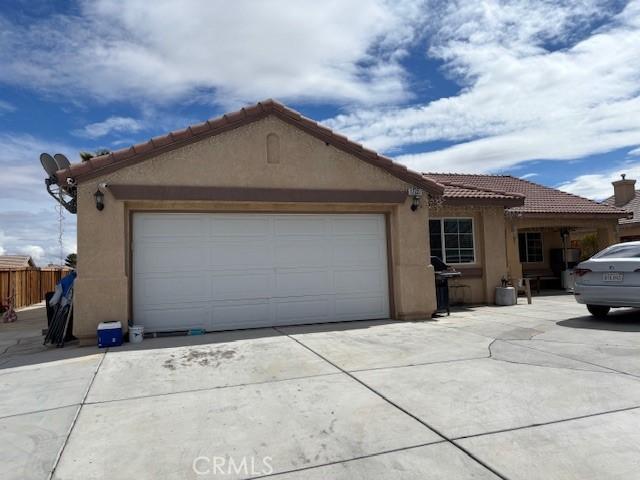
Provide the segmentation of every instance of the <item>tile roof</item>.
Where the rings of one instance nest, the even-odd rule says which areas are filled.
[[[625,211],[610,205],[593,201],[582,197],[511,176],[507,175],[489,175],[442,173],[425,173],[424,176],[440,183],[456,182],[484,189],[523,195],[525,200],[522,205],[509,208],[511,212],[534,215],[565,214],[605,215],[623,217],[627,215]]]
[[[362,146],[304,116],[276,101],[270,99],[208,121],[166,134],[136,145],[93,158],[85,162],[72,164],[68,169],[60,170],[56,173],[59,184],[64,185],[69,177],[81,181],[99,176],[152,157],[251,123],[272,115],[339,149],[355,156],[364,161],[380,168],[408,183],[435,195],[442,195],[443,187],[434,181],[423,177],[420,173],[407,169],[407,167]]]
[[[635,190],[635,197],[627,203],[619,207],[620,208],[629,211],[633,213],[633,218],[623,218],[619,220],[619,224],[631,224],[640,223],[640,190]],[[615,205],[615,196],[611,196],[602,202],[611,205]]]
[[[500,205],[510,207],[514,207],[523,205],[525,199],[523,195],[516,193],[511,193],[479,187],[461,182],[439,181],[445,188],[443,196],[447,204],[469,204],[469,200],[474,200],[474,204],[487,204]]]
[[[30,256],[26,255],[0,255],[0,270],[5,270],[22,269],[30,267],[35,267],[35,264]]]

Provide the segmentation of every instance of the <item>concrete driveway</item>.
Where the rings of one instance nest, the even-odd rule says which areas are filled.
[[[461,308],[446,317],[424,322],[363,322],[218,333],[203,336],[148,339],[142,344],[101,351],[91,348],[42,349],[39,333],[42,311],[22,312],[20,324],[0,327],[0,479],[102,479],[245,478],[269,475],[280,479],[377,478],[446,479],[636,479],[640,470],[640,314],[636,311],[619,311],[603,322],[592,319],[569,295],[535,297],[533,306]]]

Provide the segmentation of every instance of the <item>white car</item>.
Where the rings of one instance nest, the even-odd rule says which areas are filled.
[[[574,296],[577,302],[586,305],[588,310],[593,316],[605,317],[611,308],[620,307],[640,307],[640,241],[634,241],[611,246],[598,253],[588,260],[579,263],[574,270],[575,280]]]

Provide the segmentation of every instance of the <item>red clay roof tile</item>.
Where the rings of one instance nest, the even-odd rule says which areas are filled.
[[[136,162],[145,160],[153,156],[232,129],[264,118],[268,115],[274,115],[286,122],[303,130],[319,139],[382,169],[408,183],[421,188],[434,195],[440,196],[444,190],[443,186],[407,168],[360,145],[301,115],[297,112],[273,100],[267,100],[191,127],[153,138],[148,142],[138,144],[134,147],[116,151],[111,154],[97,157],[87,162],[72,164],[70,168],[56,172],[59,183],[64,184],[69,177],[81,181],[111,172]]]
[[[500,205],[507,207],[514,207],[524,205],[524,196],[516,193],[512,194],[496,190],[492,190],[458,182],[448,182],[442,181],[441,184],[445,186],[444,197],[445,204],[457,205],[480,204]]]
[[[522,205],[512,207],[508,210],[515,213],[530,214],[575,214],[606,215],[623,217],[627,214],[624,210],[602,203],[597,202],[572,194],[507,175],[488,175],[441,173],[425,173],[424,176],[445,185],[445,200],[447,196],[446,184],[462,184],[466,187],[470,186],[508,195],[520,195],[525,197]]]

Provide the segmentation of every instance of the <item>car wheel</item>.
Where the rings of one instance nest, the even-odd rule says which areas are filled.
[[[598,317],[605,317],[608,313],[610,311],[610,307],[606,306],[594,305],[587,305],[588,310],[593,316]]]

